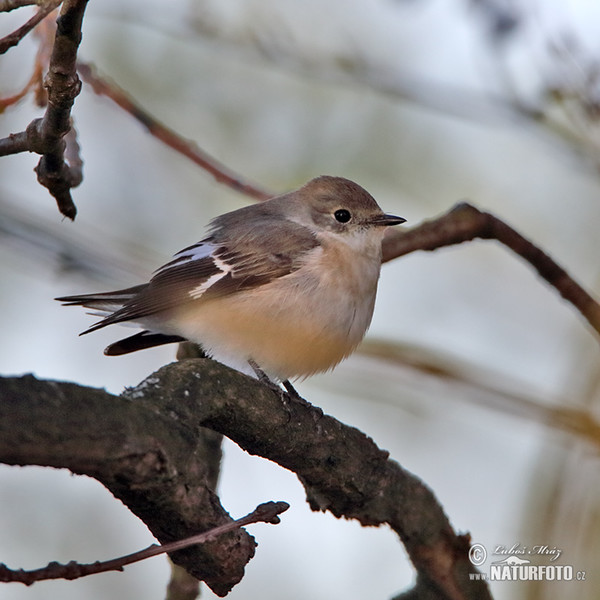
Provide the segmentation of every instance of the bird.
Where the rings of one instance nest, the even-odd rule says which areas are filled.
[[[324,175],[313,179],[297,190],[220,215],[210,222],[204,238],[176,253],[170,261],[156,270],[147,283],[115,291],[58,297],[57,301],[90,309],[101,319],[79,335],[86,334],[113,324],[131,324],[141,327],[141,331],[110,344],[104,351],[105,355],[116,356],[169,343],[188,341],[198,344],[209,357],[254,377],[262,375],[277,383],[287,382],[330,370],[352,353],[363,338],[371,322],[380,272],[383,236],[387,227],[405,223],[404,218],[384,213],[370,193],[356,183],[343,177]]]

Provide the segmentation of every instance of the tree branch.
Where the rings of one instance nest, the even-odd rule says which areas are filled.
[[[250,453],[265,457],[296,473],[306,489],[310,506],[315,510],[328,510],[338,517],[354,518],[364,525],[389,524],[401,538],[422,580],[443,599],[491,598],[484,582],[470,581],[467,574],[473,570],[467,556],[469,536],[457,536],[432,492],[419,480],[392,461],[366,435],[323,414],[318,408],[292,401],[282,402],[279,396],[256,381],[208,359],[192,359],[168,365],[119,397],[67,383],[37,381],[32,377],[0,379],[0,460],[12,464],[37,464],[66,467],[96,477],[145,521],[160,540],[174,533],[165,529],[165,518],[151,508],[158,506],[156,494],[166,492],[171,523],[182,523],[177,515],[177,477],[188,480],[200,465],[181,449],[194,441],[204,426],[226,435]],[[197,575],[199,565],[176,553],[172,558]],[[186,514],[198,491],[190,498],[186,493],[181,510]],[[212,568],[222,566],[224,557],[211,559]],[[209,569],[204,569],[203,579],[212,575]]]
[[[8,107],[12,106],[18,102],[30,92],[33,91],[35,103],[40,107],[45,107],[47,104],[47,95],[43,87],[43,75],[48,69],[51,54],[54,40],[56,27],[52,19],[48,18],[41,22],[35,30],[36,37],[39,39],[39,43],[34,62],[32,73],[28,81],[21,90],[10,96],[0,98],[0,113],[4,112]],[[5,145],[10,136],[3,141]],[[9,145],[7,152],[11,150]],[[27,151],[26,147],[21,151]]]
[[[36,5],[40,5],[44,0],[0,0],[0,12],[9,12],[16,9],[26,6]]]
[[[19,582],[29,586],[38,581],[56,579],[63,579],[72,580],[89,575],[112,571],[122,571],[125,566],[165,553],[169,553],[184,549],[197,544],[204,544],[215,539],[224,534],[253,523],[263,522],[277,525],[280,521],[278,515],[288,509],[289,505],[284,502],[268,502],[260,505],[252,512],[239,519],[213,528],[205,532],[184,539],[161,545],[154,544],[138,552],[105,561],[83,564],[72,561],[66,564],[53,562],[42,568],[26,571],[22,569],[14,570],[7,568],[4,564],[0,564],[0,582]]]
[[[185,423],[140,404],[133,393],[128,399],[114,396],[102,390],[83,387],[70,383],[37,381],[33,376],[0,380],[0,460],[8,464],[23,465],[31,464],[67,468],[73,472],[93,477],[104,485],[147,525],[161,543],[168,543],[231,521],[208,482],[215,477],[210,466],[215,454],[219,455],[221,436],[204,430],[202,435],[192,431]],[[204,580],[218,595],[224,595],[242,578],[245,565],[254,554],[255,540],[242,529],[221,537],[218,541],[174,553],[171,558],[199,579]],[[144,395],[143,386],[136,393]]]
[[[160,122],[143,108],[134,99],[115,83],[100,75],[92,65],[79,61],[78,70],[84,82],[90,85],[96,94],[106,96],[127,112],[146,128],[151,135],[155,137],[174,150],[185,156],[213,176],[216,181],[257,200],[264,200],[273,196],[274,194],[242,178],[239,174],[234,172],[199,147],[195,142],[186,139]]]
[[[70,190],[81,182],[81,165],[80,161],[71,167],[65,160],[65,136],[72,129],[71,116],[71,108],[82,86],[76,72],[76,62],[77,52],[81,39],[81,28],[87,0],[65,0],[62,4],[45,84],[48,94],[48,104],[43,118],[36,119],[29,124],[24,132],[10,135],[0,141],[0,156],[26,151],[35,152],[42,155],[36,169],[38,181],[47,188],[56,201],[61,213],[71,219],[75,218],[76,208],[71,197]]]
[[[49,0],[49,1],[41,5],[37,12],[23,25],[14,31],[0,39],[0,55],[6,53],[11,47],[15,46],[29,33],[46,17],[61,4],[62,0]]]
[[[581,313],[595,331],[600,335],[600,304],[560,266],[553,259],[511,227],[490,213],[484,212],[467,203],[460,203],[444,215],[423,223],[413,229],[388,231],[383,243],[383,263],[418,250],[433,251],[443,247],[470,241],[476,238],[497,240],[530,263],[542,277]]]

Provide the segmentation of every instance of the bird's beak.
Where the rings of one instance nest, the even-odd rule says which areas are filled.
[[[392,226],[404,223],[406,219],[401,217],[383,213],[376,216],[369,220],[370,224],[378,226]]]

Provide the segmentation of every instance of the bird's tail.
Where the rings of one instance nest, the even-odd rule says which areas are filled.
[[[89,294],[66,296],[55,298],[55,300],[59,301],[68,306],[75,305],[102,311],[108,311],[112,312],[121,307],[142,291],[148,284],[143,284],[124,289],[108,292]]]
[[[81,306],[87,308],[92,309],[89,314],[103,318],[102,320],[91,327],[83,333],[88,333],[104,326],[110,324],[111,320],[105,322],[103,321],[109,317],[128,303],[145,288],[148,284],[143,284],[124,289],[108,292],[89,294],[66,296],[56,298],[54,299],[61,302],[66,306]]]
[[[80,335],[89,333],[113,323],[123,321],[116,313],[120,310],[146,288],[148,284],[143,284],[126,289],[109,292],[59,297],[55,299],[67,306],[80,306],[91,309],[90,314],[101,317],[101,320],[93,325]],[[120,355],[165,344],[186,341],[183,337],[145,330],[111,344],[103,351],[107,355]],[[121,324],[127,324],[126,320]]]

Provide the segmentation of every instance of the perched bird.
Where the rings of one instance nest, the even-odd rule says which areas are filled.
[[[264,373],[273,381],[284,381],[328,370],[352,353],[365,334],[372,317],[381,263],[382,239],[386,227],[403,223],[405,219],[384,213],[370,194],[354,182],[340,177],[322,176],[312,180],[296,191],[221,215],[210,222],[207,237],[174,255],[172,260],[157,270],[148,283],[117,291],[57,298],[68,305],[79,305],[93,309],[93,313],[104,318],[82,333],[88,333],[112,324],[131,322],[144,330],[110,345],[105,350],[106,355],[119,355],[163,344],[188,340],[199,344],[207,354],[220,362],[247,373]]]

